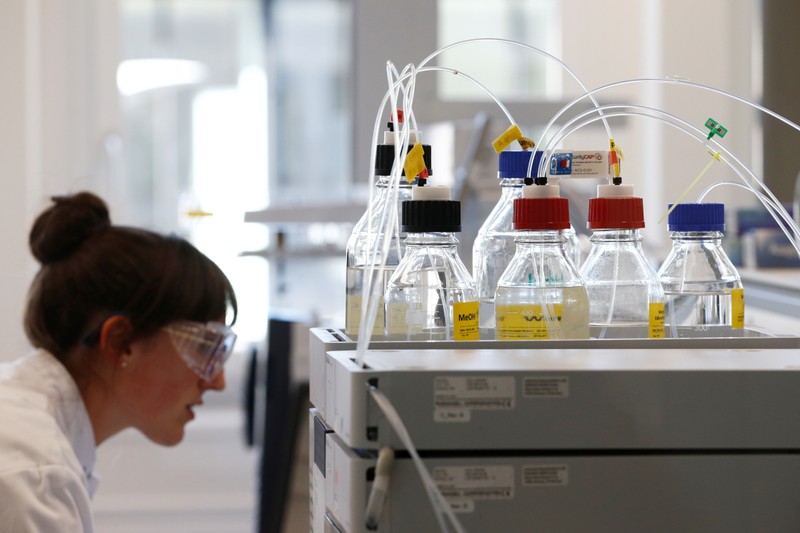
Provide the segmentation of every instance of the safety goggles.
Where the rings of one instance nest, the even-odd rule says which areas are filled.
[[[177,321],[163,328],[168,333],[177,352],[189,367],[203,379],[210,382],[221,370],[225,362],[232,352],[237,335],[227,326],[221,323],[213,322],[204,323],[188,321]]]

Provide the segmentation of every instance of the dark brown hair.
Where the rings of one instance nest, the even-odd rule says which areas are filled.
[[[77,194],[52,198],[54,204],[39,215],[30,231],[29,242],[32,253],[42,265],[30,288],[24,322],[26,334],[35,347],[44,349],[61,359],[80,342],[90,342],[106,318],[117,314],[126,316],[134,326],[134,338],[145,336],[176,320],[206,321],[223,319],[231,309],[234,322],[238,307],[230,281],[213,262],[184,239],[134,228],[111,225],[107,205],[93,193],[83,192]]]

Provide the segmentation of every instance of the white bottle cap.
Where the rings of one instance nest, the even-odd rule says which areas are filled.
[[[633,185],[625,184],[616,185],[610,184],[602,184],[597,186],[597,198],[626,198],[634,196],[634,190]]]
[[[384,144],[394,144],[395,140],[395,131],[384,131]],[[409,130],[409,147],[413,147],[417,143],[418,133],[416,130]]]
[[[523,198],[560,198],[560,189],[558,185],[548,183],[545,185],[527,185],[523,187],[522,194]]]
[[[445,186],[432,186],[428,185],[423,187],[417,186],[412,188],[412,200],[450,200],[451,191],[449,187]]]

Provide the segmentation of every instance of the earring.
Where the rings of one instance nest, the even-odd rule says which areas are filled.
[[[127,368],[128,364],[128,361],[126,360],[122,360],[121,365],[122,368]]]

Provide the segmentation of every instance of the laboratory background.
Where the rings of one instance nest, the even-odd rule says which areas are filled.
[[[71,0],[5,0],[0,6],[0,113],[0,168],[4,205],[0,212],[3,273],[0,307],[1,361],[15,359],[30,349],[21,326],[26,290],[37,268],[27,248],[27,229],[52,195],[90,189],[108,201],[115,222],[183,235],[221,266],[234,285],[240,305],[237,350],[226,366],[227,389],[209,396],[179,447],[154,447],[136,432],[124,432],[99,448],[97,471],[103,477],[93,505],[98,532],[297,532],[312,528],[314,479],[310,473],[308,404],[280,404],[309,394],[309,328],[345,328],[346,242],[370,200],[376,112],[381,136],[392,116],[379,106],[388,89],[387,60],[400,71],[453,42],[477,40],[444,52],[433,63],[453,71],[418,73],[412,109],[423,143],[432,147],[430,183],[448,186],[461,207],[460,257],[472,270],[472,242],[498,198],[498,155],[491,142],[509,128],[508,117],[487,92],[457,73],[469,74],[504,104],[526,136],[536,140],[555,113],[585,91],[567,71],[545,56],[506,42],[525,43],[562,61],[590,89],[627,80],[660,79],[665,83],[622,83],[595,95],[600,103],[645,106],[673,114],[720,142],[766,184],[790,215],[800,192],[800,131],[744,102],[752,102],[800,123],[799,4],[774,0],[491,0]],[[621,176],[644,201],[643,249],[657,271],[672,247],[665,214],[683,191],[691,202],[713,183],[740,180],[734,171],[682,132],[641,112],[607,118],[623,155]],[[740,273],[745,290],[745,328],[795,336],[800,319],[800,258],[752,190],[722,185],[708,193],[708,200],[725,204],[725,250]],[[587,204],[599,181],[560,180],[579,242],[588,251]],[[558,148],[610,152],[601,120],[572,133]],[[764,241],[754,240],[748,229],[760,230]],[[695,90],[690,83],[720,90]]]

